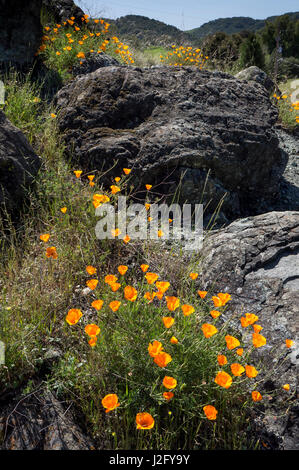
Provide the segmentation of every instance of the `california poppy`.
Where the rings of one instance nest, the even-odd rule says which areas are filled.
[[[123,239],[124,243],[126,244],[130,241],[131,237],[130,239],[129,235],[126,235]]]
[[[190,305],[185,304],[181,306],[184,316],[188,316],[191,315],[195,311],[194,307]]]
[[[282,387],[284,390],[289,391],[290,389],[290,385],[288,384],[284,384]]]
[[[91,337],[96,336],[100,333],[100,328],[95,324],[88,324],[87,326],[86,324],[85,330],[86,334]]]
[[[95,274],[97,271],[97,269],[95,267],[91,266],[87,266],[86,269],[87,273],[91,275]]]
[[[162,343],[156,340],[154,340],[153,343],[149,343],[148,350],[150,356],[153,357],[157,356],[162,350],[163,348]]]
[[[115,394],[108,394],[101,401],[106,413],[110,412],[111,411],[120,406],[119,402],[118,401],[118,396]]]
[[[154,361],[158,366],[162,368],[166,367],[168,363],[172,361],[172,358],[168,353],[164,352],[160,352],[154,357]]]
[[[218,372],[215,379],[215,383],[216,383],[226,389],[230,387],[232,383],[232,378],[230,375],[223,371],[219,372]]]
[[[258,348],[264,346],[266,343],[266,338],[258,333],[253,333],[252,336],[252,342],[254,346],[254,347]]]
[[[214,406],[210,405],[207,405],[203,407],[204,412],[206,416],[209,420],[216,420],[217,415],[218,411],[217,410]]]
[[[117,311],[119,308],[121,304],[121,302],[119,301],[113,301],[111,302],[110,302],[109,306],[113,312]]]
[[[293,340],[287,339],[285,340],[286,346],[287,348],[291,348],[294,342]]]
[[[174,311],[179,307],[180,303],[180,299],[174,296],[166,296],[167,307],[169,311]]]
[[[219,317],[221,314],[222,313],[216,310],[212,310],[211,312],[210,310],[210,315],[215,319]]]
[[[63,213],[66,213],[67,209],[67,207],[63,207],[59,210]]]
[[[177,385],[177,380],[172,377],[168,376],[165,376],[163,380],[163,386],[169,389],[174,389]]]
[[[104,300],[97,299],[99,300],[94,300],[91,304],[91,306],[95,308],[96,310],[100,310],[102,307],[104,302],[102,301]]]
[[[82,316],[82,314],[81,310],[77,309],[70,309],[67,314],[66,318],[66,322],[70,325],[75,325],[79,321]]]
[[[136,415],[136,419],[137,429],[139,429],[148,430],[153,428],[155,423],[154,419],[150,414],[146,412],[141,412],[143,413],[139,413]]]
[[[126,299],[132,302],[136,300],[138,293],[136,289],[134,287],[130,286],[126,286],[124,289],[124,295]]]
[[[147,279],[148,284],[152,284],[157,280],[159,276],[158,274],[149,272],[150,273],[146,273],[145,275],[146,281]]]
[[[240,344],[239,340],[232,336],[228,335],[224,337],[226,338],[225,339],[226,343],[228,349],[231,350],[239,346],[240,346]]]
[[[94,290],[96,288],[99,281],[96,279],[91,279],[87,281],[86,282],[87,287],[88,287],[92,290]]]
[[[74,173],[77,179],[78,178],[81,176],[82,172],[81,170],[75,170]]]
[[[131,171],[131,169],[125,168],[123,168],[124,173],[127,175],[129,175]]]
[[[40,236],[40,240],[41,240],[46,243],[46,241],[47,243],[50,237],[50,234],[43,234],[41,235]]]
[[[174,393],[172,392],[164,392],[163,395],[164,398],[169,401],[170,400],[174,397]]]
[[[251,397],[252,395],[252,400],[256,402],[259,401],[263,400],[262,399],[262,394],[261,396],[260,392],[256,391],[252,391]]]
[[[197,292],[199,296],[203,299],[206,297],[207,293],[207,291],[202,291],[198,290]]]
[[[189,275],[192,280],[196,280],[199,274],[197,273],[192,273],[194,272],[190,273]]]
[[[148,270],[149,266],[150,265],[143,264],[140,266],[142,271],[145,272]]]
[[[178,343],[178,339],[174,336],[172,336],[170,340],[171,344],[177,344]]]
[[[109,286],[112,282],[113,283],[117,282],[118,278],[114,275],[106,275],[104,279],[104,282],[108,284]]]
[[[241,365],[237,363],[234,363],[230,366],[232,374],[235,376],[241,376],[244,371],[245,373],[245,368]]]
[[[218,332],[218,330],[215,326],[211,324],[206,323],[204,324],[203,324],[201,328],[205,337],[208,338],[212,337],[212,336]]]
[[[118,265],[118,270],[121,275],[123,275],[127,272],[128,268],[128,266],[124,265],[120,265],[119,267]]]
[[[258,316],[255,315],[250,313],[246,313],[245,316],[246,317],[241,317],[240,321],[243,328],[245,328],[254,323],[258,320]]]
[[[57,250],[56,252],[56,247],[48,247],[46,251],[46,257],[49,258],[57,259],[58,257]]]
[[[162,322],[163,320],[164,325],[166,328],[170,328],[173,324],[174,322],[174,318],[172,317],[162,317]]]
[[[254,366],[246,365],[245,368],[247,377],[252,378],[256,377],[258,375],[258,371],[256,370]]]
[[[118,187],[119,186],[114,185],[110,186],[110,187],[112,194],[116,194],[118,192],[122,190]]]
[[[227,359],[225,355],[218,355],[217,358],[218,364],[221,366],[225,365],[226,363],[227,365]]]

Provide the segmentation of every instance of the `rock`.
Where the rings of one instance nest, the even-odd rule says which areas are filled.
[[[176,192],[180,181],[180,200],[195,203],[201,202],[203,190],[205,203],[210,202],[209,209],[213,212],[220,199],[226,194],[226,198],[222,208],[225,216],[230,220],[241,215],[251,215],[265,210],[269,201],[274,200],[279,191],[279,178],[275,169],[281,162],[281,153],[278,146],[278,140],[272,127],[277,118],[277,110],[270,102],[266,89],[255,82],[246,83],[226,74],[218,72],[201,71],[191,67],[177,68],[163,66],[145,69],[134,67],[113,67],[100,68],[92,73],[78,77],[58,92],[56,99],[59,112],[58,125],[64,137],[68,153],[77,164],[85,169],[110,169],[116,160],[113,174],[125,167],[135,168],[131,175],[136,177],[134,183],[159,185],[157,192],[167,194]]]
[[[91,450],[93,446],[90,439],[83,433],[79,426],[74,420],[71,409],[65,410],[63,406],[51,392],[38,389],[29,393],[15,397],[9,404],[1,409],[0,426],[0,449],[5,450]]]
[[[103,67],[112,66],[120,66],[120,63],[115,59],[104,53],[98,54],[99,53],[94,53],[87,56],[82,60],[82,64],[77,65],[72,68],[72,75],[75,77],[79,75],[84,75],[93,72],[98,69]]]
[[[12,125],[1,110],[0,112],[0,207],[7,209],[10,213],[17,212],[24,201],[26,196],[26,191],[33,182],[41,163],[40,159],[35,153],[23,134],[19,129]]]
[[[266,88],[269,92],[274,91],[275,87],[274,83],[265,72],[258,67],[256,66],[251,66],[241,71],[234,76],[240,80],[242,80],[253,81],[258,83]]]
[[[0,8],[1,12],[0,19],[0,66],[13,64],[22,67],[33,63],[37,49],[41,43],[42,33],[42,28],[40,20],[40,15],[42,0],[29,0],[25,2],[21,0],[0,0]]]
[[[298,449],[298,440],[295,435],[299,425],[298,406],[296,399],[298,352],[298,336],[299,270],[299,212],[274,212],[235,221],[227,227],[211,235],[205,240],[202,252],[203,258],[200,265],[201,275],[201,288],[207,290],[210,286],[214,292],[225,291],[232,294],[232,300],[228,305],[224,318],[231,318],[233,313],[251,312],[259,316],[258,323],[264,327],[262,332],[268,340],[266,346],[256,350],[255,357],[264,364],[265,374],[258,376],[265,380],[264,387],[265,396],[268,390],[274,390],[275,394],[273,401],[263,400],[265,410],[255,416],[255,423],[259,433],[271,448]],[[286,348],[285,339],[297,339],[296,346],[290,349]],[[291,387],[291,399],[281,387],[287,382]],[[237,321],[235,325],[245,337],[249,334]],[[282,357],[278,362],[277,356]]]
[[[76,18],[74,21],[79,24],[83,24],[81,19],[84,14],[83,10],[74,3],[73,0],[42,0],[43,6],[46,10],[52,14],[56,22],[59,23],[63,22],[72,17]]]

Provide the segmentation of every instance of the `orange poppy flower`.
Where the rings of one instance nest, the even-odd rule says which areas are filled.
[[[144,294],[144,298],[150,301],[151,302],[152,302],[155,296],[155,293],[147,292]]]
[[[129,175],[132,170],[127,168],[123,168],[123,172],[127,175]]]
[[[79,321],[82,316],[82,314],[81,310],[77,309],[70,309],[67,314],[66,318],[66,322],[70,325],[75,325]]]
[[[96,310],[100,310],[102,307],[104,302],[102,301],[104,300],[97,299],[99,300],[94,300],[91,304],[91,306],[95,308]]]
[[[284,384],[282,387],[284,390],[289,391],[290,389],[290,385],[288,384]]]
[[[146,281],[147,279],[148,284],[152,284],[157,280],[159,276],[158,274],[149,272],[150,273],[146,273],[145,275]]]
[[[140,266],[142,271],[145,272],[148,270],[149,266],[150,265],[143,264]]]
[[[197,292],[199,296],[203,299],[206,297],[207,293],[207,291],[202,291],[198,290]]]
[[[46,251],[46,257],[49,258],[57,259],[58,257],[57,250],[56,252],[56,247],[48,247]]]
[[[178,343],[178,339],[174,336],[172,336],[170,340],[171,344],[177,344]]]
[[[285,340],[286,346],[287,348],[291,348],[294,343],[294,341],[289,339],[287,339]]]
[[[113,301],[111,302],[110,302],[109,306],[113,312],[117,311],[119,308],[121,304],[121,302],[119,301]]]
[[[232,336],[228,335],[224,337],[226,338],[225,339],[226,343],[228,349],[231,350],[239,346],[240,346],[240,344],[239,340]]]
[[[97,338],[96,336],[92,336],[92,338],[91,336],[88,342],[91,347],[95,347],[97,342]]]
[[[110,187],[112,194],[116,194],[116,193],[121,191],[121,188],[117,187],[119,186],[113,185],[111,186]]]
[[[92,290],[94,290],[96,288],[99,281],[96,279],[91,279],[87,281],[86,280],[86,285]]]
[[[164,392],[163,395],[164,398],[169,401],[170,400],[173,398],[174,394],[173,392]]]
[[[227,293],[219,293],[218,292],[217,297],[221,299],[222,305],[225,305],[230,299],[231,301],[231,295]]]
[[[215,326],[211,324],[206,323],[204,324],[203,324],[201,328],[205,337],[208,338],[212,337],[212,336],[218,332],[218,330]]]
[[[81,176],[82,172],[81,170],[79,171],[74,171],[74,173],[77,179],[78,178]]]
[[[245,368],[241,365],[237,363],[234,363],[230,366],[232,374],[235,376],[240,376],[245,372]]]
[[[168,376],[165,376],[163,380],[163,386],[169,389],[174,389],[177,385],[177,380],[172,377]]]
[[[95,175],[88,175],[87,178],[88,178],[91,183],[95,177]]]
[[[254,323],[258,320],[258,316],[255,315],[250,313],[246,313],[245,316],[246,317],[241,317],[240,321],[243,328],[245,328]]]
[[[162,343],[156,340],[154,340],[152,344],[150,343],[149,342],[148,351],[150,356],[154,358],[156,356],[161,352],[163,348]]]
[[[242,356],[244,351],[244,349],[243,348],[239,348],[236,350],[236,353],[238,356]]]
[[[153,295],[153,296],[158,298],[159,300],[163,300],[162,299],[164,295],[164,293],[159,291],[158,292],[154,292]]]
[[[196,280],[197,279],[199,274],[197,273],[192,273],[194,272],[190,273],[190,275],[189,275],[192,280]]]
[[[150,209],[151,204],[147,203],[145,203],[145,207],[147,211]]]
[[[204,406],[203,409],[206,416],[209,420],[216,420],[217,414],[218,412],[216,408],[215,407],[211,405],[206,405],[208,406]]]
[[[251,396],[252,396],[252,400],[256,402],[259,401],[263,400],[262,399],[262,394],[261,396],[260,392],[256,391],[252,391]]]
[[[255,333],[259,333],[263,328],[261,325],[255,324],[254,323],[253,328]]]
[[[113,237],[118,237],[121,233],[121,231],[118,227],[117,229],[113,229],[112,228],[111,233]]]
[[[105,203],[110,201],[110,198],[108,196],[100,194],[94,194],[93,197],[93,201],[92,201],[95,208],[96,208]]]
[[[157,281],[155,284],[159,292],[163,293],[163,294],[167,291],[170,286],[170,283],[169,282]]]
[[[123,275],[127,272],[128,268],[126,265],[120,265],[119,267],[118,265],[118,270],[121,275]]]
[[[118,401],[118,396],[115,394],[108,394],[103,398],[101,402],[104,408],[105,408],[105,412],[107,413],[111,411],[120,406],[120,405]]]
[[[138,293],[136,289],[134,287],[130,286],[126,286],[124,289],[124,295],[126,299],[132,302],[136,300]]]
[[[119,183],[118,182],[122,179],[120,177],[116,177],[114,178],[115,182]]]
[[[164,352],[160,352],[154,357],[154,361],[158,366],[162,368],[166,367],[168,363],[172,361],[172,358],[168,353]]]
[[[214,382],[226,389],[230,387],[232,383],[232,378],[230,375],[223,371],[219,372],[218,372],[216,377]]]
[[[50,234],[43,234],[41,235],[40,236],[40,240],[41,240],[46,243],[46,241],[47,243],[50,237]]]
[[[121,287],[121,284],[117,283],[111,283],[109,284],[110,286],[112,291],[115,292]]]
[[[194,313],[195,310],[193,306],[185,304],[181,306],[184,316],[188,316],[193,313]]]
[[[210,310],[210,315],[215,319],[219,317],[221,314],[222,313],[216,310],[212,310],[211,312]]]
[[[145,185],[147,190],[150,190],[152,187],[152,185],[147,184]]]
[[[164,325],[166,328],[170,328],[173,324],[174,322],[174,318],[172,317],[163,317],[162,320],[164,324]]]
[[[180,303],[180,302],[179,298],[172,296],[166,296],[167,307],[169,311],[174,311],[179,307]]]
[[[217,358],[218,364],[221,366],[226,365],[228,361],[227,360],[226,356],[224,355],[218,355]]]
[[[258,348],[264,346],[266,343],[266,338],[258,333],[253,333],[252,336],[252,342],[254,346],[254,347]]]
[[[212,296],[212,300],[214,304],[215,307],[219,307],[223,306],[223,304],[220,298],[216,296]]]
[[[123,239],[124,243],[126,244],[130,241],[131,237],[130,239],[129,235],[126,235]]]
[[[62,207],[60,210],[61,212],[65,214],[67,210],[67,207]]]
[[[118,278],[114,275],[106,275],[104,279],[104,282],[108,284],[109,285],[117,282]]]
[[[86,334],[91,337],[96,336],[100,333],[100,328],[95,324],[88,324],[90,325],[86,325],[85,330]]]
[[[97,269],[95,267],[91,266],[87,266],[86,269],[87,273],[91,275],[95,274],[97,271]]]
[[[146,430],[151,429],[154,427],[154,423],[155,423],[154,419],[150,414],[146,412],[141,412],[143,413],[139,413],[136,415],[136,419],[137,429],[141,429]]]
[[[247,377],[252,378],[256,377],[258,375],[258,371],[256,370],[254,366],[246,365],[245,368]]]

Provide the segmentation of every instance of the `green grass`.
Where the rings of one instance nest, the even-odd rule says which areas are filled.
[[[15,388],[23,384],[29,386],[43,364],[46,352],[53,347],[59,350],[60,358],[44,380],[44,385],[56,392],[58,396],[74,404],[74,408],[84,417],[86,427],[99,446],[112,449],[249,449],[259,444],[250,432],[250,420],[248,411],[253,405],[249,392],[259,386],[259,380],[248,379],[245,375],[233,378],[233,385],[227,390],[213,382],[218,371],[217,354],[225,353],[229,362],[250,363],[252,346],[247,344],[243,358],[226,349],[224,338],[227,332],[238,335],[230,323],[212,319],[209,312],[213,306],[209,293],[207,302],[200,299],[196,291],[200,286],[188,277],[199,261],[198,256],[184,263],[180,251],[163,250],[158,242],[132,242],[127,245],[113,240],[97,240],[94,230],[97,220],[92,202],[92,195],[103,191],[100,172],[95,172],[95,188],[90,188],[86,173],[77,179],[72,171],[80,169],[64,159],[64,147],[57,129],[56,122],[49,114],[55,110],[42,100],[40,90],[27,79],[22,80],[17,75],[7,80],[7,95],[6,112],[10,119],[24,131],[42,159],[42,166],[28,201],[26,211],[18,227],[10,225],[10,231],[2,231],[0,276],[1,306],[1,340],[6,344],[6,365],[0,369],[0,391]],[[181,303],[194,305],[195,313],[186,318],[179,307],[174,313],[168,311],[164,301],[147,302],[142,295],[154,286],[148,286],[140,267],[144,262],[164,280],[170,281],[171,286],[167,294],[179,296]],[[172,360],[164,370],[154,363],[148,352],[148,344],[154,340],[161,341],[165,351],[172,356]],[[122,287],[115,293],[104,281],[105,274],[116,274],[119,264],[126,264],[130,267],[124,277],[118,276]],[[136,431],[135,416],[140,411],[150,412],[156,421],[151,431]],[[165,375],[175,377],[178,383],[172,401],[166,402],[162,395],[164,389],[162,382]],[[121,407],[105,415],[101,400],[108,393],[117,393]],[[89,277],[86,271],[88,264],[97,267],[98,287],[91,293],[82,292]],[[84,326],[95,322],[101,329],[96,347],[90,348]],[[72,327],[66,323],[66,315],[70,308],[79,308],[84,313],[81,321]],[[214,405],[219,412],[216,422],[207,420],[203,413],[203,405]],[[124,285],[133,285],[138,291],[137,301],[132,302],[123,298]],[[219,332],[210,338],[205,338],[201,329],[203,323],[216,324]],[[49,259],[45,256],[46,246],[56,246],[58,259]],[[162,316],[175,316],[175,324],[168,330],[163,326]],[[111,312],[109,301],[118,299],[123,303],[117,312]],[[90,305],[93,299],[103,299],[103,308],[98,312]],[[41,242],[39,235],[48,232],[51,236],[48,243]],[[175,346],[169,342],[172,334],[180,340]],[[128,178],[120,183],[124,194]],[[68,207],[65,215],[59,210],[64,206]],[[231,375],[229,365],[223,368]]]

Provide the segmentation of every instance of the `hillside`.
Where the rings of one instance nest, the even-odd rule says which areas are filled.
[[[273,22],[279,16],[272,16],[263,20],[259,20],[248,17],[243,17],[221,18],[208,22],[199,27],[185,32],[191,35],[195,39],[200,39],[214,33],[219,32],[223,32],[229,34],[237,33],[245,30],[255,32],[263,28],[267,21]],[[291,12],[285,14],[294,19],[299,19],[299,12]]]
[[[114,28],[116,33],[121,37],[127,41],[137,43],[141,42],[143,46],[161,46],[170,47],[173,43],[188,44],[192,43],[194,40],[193,36],[188,33],[182,31],[174,26],[166,24],[160,21],[146,17],[137,15],[127,15],[114,20],[109,20]]]

